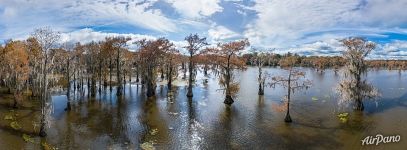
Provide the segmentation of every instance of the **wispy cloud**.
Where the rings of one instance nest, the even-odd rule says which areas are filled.
[[[218,0],[165,0],[169,3],[183,16],[189,18],[199,18],[211,16],[213,14],[217,12],[222,12],[223,8],[218,4],[222,1]]]
[[[250,8],[257,12],[257,19],[248,25],[245,35],[254,42],[263,45],[287,47],[293,44],[299,44],[298,41],[306,43],[312,41],[304,41],[308,34],[319,33],[314,35],[324,37],[324,33],[332,36],[339,35],[336,37],[351,36],[357,36],[361,33],[363,34],[365,29],[375,28],[374,34],[380,34],[381,32],[399,28],[402,25],[406,26],[407,22],[407,16],[403,11],[407,6],[407,2],[391,0],[392,1],[382,0],[362,1],[348,0],[339,1],[323,0],[293,0],[279,1],[257,0],[255,5]],[[339,32],[335,33],[329,31],[340,29],[352,29],[353,32]]]
[[[130,2],[126,1],[119,1],[101,0],[97,1],[77,0],[54,1],[46,0],[35,0],[31,1],[21,0],[6,0],[1,2],[0,8],[3,9],[0,19],[5,28],[3,32],[10,38],[14,38],[22,36],[35,28],[46,26],[50,26],[64,32],[83,26],[97,26],[113,24],[129,24],[149,30],[160,32],[173,32],[177,31],[176,22],[163,14],[160,9],[151,8],[155,1],[150,1],[146,2],[142,1],[134,1]]]
[[[219,25],[213,24],[209,30],[208,29],[208,34],[211,39],[214,40],[211,42],[216,42],[224,40],[232,39],[240,36],[241,35],[223,26]]]
[[[286,0],[282,1],[274,0],[130,0],[66,0],[62,1],[50,0],[0,0],[0,40],[12,39],[25,39],[36,28],[47,26],[62,32],[65,38],[85,42],[104,39],[105,36],[126,35],[136,39],[143,38],[153,38],[164,36],[177,43],[178,47],[182,47],[184,37],[192,33],[197,33],[208,37],[209,42],[219,42],[231,40],[238,38],[248,38],[252,46],[267,48],[276,48],[278,53],[291,52],[307,55],[339,55],[341,46],[337,40],[351,36],[362,36],[378,43],[378,47],[371,57],[384,58],[397,58],[402,59],[406,57],[407,25],[406,1],[400,0],[343,0],[339,1],[325,0]]]
[[[135,43],[136,41],[144,39],[148,40],[152,40],[160,38],[152,35],[138,34],[130,33],[126,34],[122,33],[113,33],[107,32],[95,31],[92,29],[88,28],[84,28],[84,29],[77,30],[70,32],[62,33],[61,36],[60,43],[66,43],[64,42],[71,43],[75,43],[79,42],[83,44],[89,43],[92,42],[97,42],[105,40],[106,37],[117,37],[119,36],[128,37],[132,39],[126,43],[128,48],[131,50],[135,50],[137,49],[137,45]],[[170,40],[174,45],[176,48],[181,49],[185,46],[186,46],[186,42],[182,41]]]

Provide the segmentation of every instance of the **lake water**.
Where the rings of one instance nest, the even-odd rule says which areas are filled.
[[[186,97],[186,90],[185,82],[179,81],[173,89],[172,94],[168,95],[165,84],[157,86],[156,98],[147,99],[141,85],[125,85],[125,98],[117,99],[115,92],[103,91],[93,99],[88,99],[86,95],[82,99],[78,95],[72,98],[72,110],[68,112],[64,111],[66,104],[66,95],[53,95],[50,101],[48,120],[47,137],[43,140],[60,149],[139,149],[141,145],[148,146],[150,142],[157,149],[405,149],[407,145],[407,72],[383,70],[370,70],[365,78],[383,93],[379,99],[365,101],[365,110],[361,112],[353,111],[351,106],[347,107],[338,105],[335,87],[342,78],[330,69],[321,74],[310,68],[299,68],[306,72],[306,77],[314,82],[309,90],[296,91],[292,97],[291,114],[293,122],[289,124],[284,122],[285,112],[279,112],[271,106],[281,104],[286,90],[278,85],[274,88],[266,87],[264,96],[258,96],[257,73],[257,68],[248,68],[247,70],[239,72],[236,78],[240,83],[240,90],[234,99],[235,103],[230,107],[223,104],[224,96],[217,79],[212,75],[208,77],[198,74],[197,81],[194,90],[194,96],[191,100]],[[40,137],[33,137],[35,143],[23,142],[22,133],[34,133],[33,125],[38,121],[40,110],[34,102],[16,111],[19,115],[18,120],[22,127],[21,132],[6,128],[8,121],[2,120],[0,124],[0,149],[34,149],[39,148]],[[376,134],[389,135],[401,135],[401,142],[362,146],[361,140],[368,136],[375,136]],[[267,72],[273,75],[282,75],[287,71],[276,68],[266,68]],[[10,109],[3,100],[0,107],[1,117],[8,113]],[[343,112],[349,112],[347,122],[341,122],[336,115]],[[209,80],[206,84],[203,79]]]

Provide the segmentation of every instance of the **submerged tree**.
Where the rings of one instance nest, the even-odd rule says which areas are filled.
[[[136,42],[137,45],[138,43],[139,49],[140,57],[142,65],[143,71],[142,80],[146,82],[147,88],[147,97],[151,97],[155,95],[156,79],[157,70],[160,66],[163,57],[166,53],[168,51],[172,49],[173,48],[173,44],[167,39],[163,38],[160,38],[156,40],[146,40],[144,39]]]
[[[122,65],[121,60],[123,56],[122,55],[123,52],[122,52],[126,45],[127,41],[131,40],[130,38],[122,37],[115,37],[111,38],[107,38],[113,41],[113,46],[112,46],[116,52],[115,51],[116,57],[116,69],[117,85],[118,85],[116,95],[121,96],[123,92],[123,88],[122,81],[123,80],[121,76],[122,74]]]
[[[96,87],[97,69],[97,64],[98,62],[97,57],[100,51],[100,47],[99,44],[93,41],[89,43],[84,45],[83,44],[84,51],[86,55],[85,56],[85,64],[84,64],[86,68],[86,77],[88,85],[88,95],[92,96],[90,97],[95,97],[96,93]]]
[[[259,86],[258,95],[264,95],[265,81],[266,81],[267,73],[263,73],[263,68],[267,62],[269,62],[270,57],[269,57],[268,53],[262,52],[258,52],[256,51],[258,50],[254,49],[255,52],[253,57],[251,59],[251,63],[254,64],[258,67],[258,84]]]
[[[98,51],[97,60],[97,70],[98,74],[97,76],[99,85],[98,89],[98,93],[100,94],[102,90],[102,84],[104,88],[104,90],[107,86],[107,73],[106,60],[104,59],[108,58],[108,55],[103,47],[104,45],[104,41],[99,41],[101,42],[98,42],[99,47]],[[102,83],[103,81],[103,85]]]
[[[284,100],[283,108],[284,107],[287,109],[286,114],[284,121],[287,122],[292,122],[292,120],[290,114],[291,94],[299,90],[306,89],[310,87],[312,83],[308,80],[305,77],[305,72],[303,72],[299,70],[294,68],[294,66],[296,63],[296,58],[291,56],[281,60],[280,62],[280,66],[284,68],[286,70],[288,70],[288,76],[278,76],[272,77],[272,81],[268,84],[273,87],[277,84],[281,85],[285,88],[287,88],[287,94]]]
[[[233,104],[234,101],[232,97],[232,94],[239,90],[238,89],[238,83],[235,83],[234,80],[233,71],[236,69],[242,69],[246,66],[244,60],[239,57],[239,55],[246,47],[250,45],[249,41],[246,39],[244,40],[237,41],[225,43],[219,43],[217,48],[212,49],[208,49],[210,54],[214,54],[212,56],[210,55],[209,57],[213,57],[215,65],[219,67],[218,72],[220,75],[220,81],[221,85],[225,88],[225,94],[226,96],[224,102],[225,104],[229,105]]]
[[[63,43],[62,47],[65,51],[65,53],[63,53],[62,61],[64,62],[65,66],[64,68],[65,72],[65,78],[67,82],[66,88],[67,88],[66,94],[67,96],[67,107],[64,109],[68,111],[71,110],[71,103],[70,105],[71,99],[71,79],[72,73],[71,71],[73,67],[72,63],[73,57],[74,59],[73,54],[74,45],[75,44],[66,42],[64,43]]]
[[[125,85],[126,83],[126,75],[128,75],[128,79],[131,84],[132,81],[133,67],[135,63],[136,59],[136,57],[135,53],[128,50],[125,50],[124,52],[123,61],[122,59],[123,65],[123,80]]]
[[[14,103],[12,107],[17,108],[18,104],[21,100],[22,95],[22,91],[29,76],[29,67],[28,54],[25,43],[21,41],[11,41],[6,44],[6,45],[4,49],[5,54],[5,58],[3,59],[4,63],[2,63],[3,67],[7,67],[5,71],[9,73],[6,77],[9,87],[9,89],[13,89],[14,99]]]
[[[41,95],[41,75],[40,73],[42,69],[42,61],[44,56],[42,54],[42,50],[40,45],[37,39],[31,37],[26,40],[28,51],[30,70],[29,77],[29,81],[32,93],[31,96],[37,97]]]
[[[174,75],[176,78],[177,74],[176,70],[177,72],[178,65],[180,61],[180,60],[177,59],[180,58],[178,49],[173,48],[169,48],[164,55],[165,56],[163,66],[165,66],[166,70],[166,74],[168,82],[167,81],[167,85],[168,89],[172,89],[172,82],[174,78]]]
[[[111,92],[112,90],[112,81],[113,67],[114,57],[113,59],[114,53],[113,44],[113,40],[110,39],[112,38],[105,38],[105,42],[104,40],[101,44],[101,56],[104,56],[108,58],[108,60],[105,60],[107,63],[109,75],[109,88]],[[108,86],[107,85],[107,79],[105,79],[104,82],[104,87]],[[105,72],[107,72],[106,69]]]
[[[366,56],[373,50],[375,49],[375,44],[366,40],[362,38],[357,37],[355,38],[349,38],[342,40],[343,46],[347,49],[343,53],[343,58],[348,61],[344,68],[344,74],[345,80],[341,81],[337,87],[337,91],[340,96],[339,103],[341,104],[346,103],[351,101],[355,102],[355,110],[364,110],[363,99],[367,98],[371,99],[376,97],[380,95],[377,89],[372,86],[373,85],[368,84],[366,80],[362,79],[362,75],[366,74],[367,66],[365,60]]]
[[[41,73],[42,81],[40,78],[40,84],[39,89],[40,87],[42,91],[41,94],[41,110],[42,108],[41,115],[42,115],[41,119],[41,123],[39,135],[42,137],[46,136],[45,127],[45,114],[46,112],[45,107],[45,103],[47,98],[48,80],[47,74],[49,73],[49,63],[52,63],[52,55],[50,55],[50,50],[57,47],[57,42],[58,42],[60,38],[60,36],[59,32],[54,32],[51,28],[47,27],[43,28],[40,28],[35,30],[32,34],[32,38],[36,39],[38,43],[41,48],[42,61],[41,68]]]
[[[193,92],[192,92],[194,77],[195,79],[194,71],[193,71],[195,68],[195,56],[200,54],[201,48],[207,45],[209,45],[208,44],[205,37],[201,38],[198,34],[192,34],[188,36],[184,39],[186,40],[188,45],[185,47],[188,52],[189,57],[188,72],[189,70],[188,88],[187,97],[193,97]]]
[[[83,86],[84,80],[83,82],[85,70],[86,58],[85,55],[85,49],[83,45],[82,46],[79,42],[75,44],[75,47],[73,53],[73,65],[75,66],[73,70],[74,86],[74,92],[76,92],[76,89],[80,89],[77,91],[80,91],[82,97],[83,95]]]
[[[322,73],[324,72],[325,68],[326,68],[329,61],[326,57],[316,57],[316,59],[313,59],[312,64],[315,69],[316,67],[317,72]]]

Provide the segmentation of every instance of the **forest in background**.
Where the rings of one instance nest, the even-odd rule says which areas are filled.
[[[317,69],[318,71],[322,71],[327,68],[338,69],[346,64],[346,60],[340,56],[301,56],[295,53],[277,54],[270,52],[262,55],[266,55],[267,59],[266,66],[280,66],[279,61],[287,57],[292,57],[296,58],[296,66],[301,67],[311,67]],[[367,66],[370,68],[378,69],[401,70],[407,70],[407,60],[376,60],[366,60]],[[246,65],[255,65],[254,58],[259,53],[255,52],[250,53],[241,55],[246,61]]]

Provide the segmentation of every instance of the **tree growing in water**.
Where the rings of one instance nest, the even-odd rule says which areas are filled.
[[[267,62],[269,62],[270,57],[269,57],[268,53],[263,52],[256,50],[258,49],[253,49],[254,53],[252,58],[251,59],[251,64],[256,64],[254,65],[258,67],[258,84],[259,86],[258,95],[264,95],[265,82],[267,77],[267,72],[263,72],[263,68]]]
[[[135,53],[128,50],[126,50],[124,51],[123,62],[123,77],[124,85],[126,85],[126,75],[128,76],[128,80],[130,84],[132,82],[133,68],[136,60]]]
[[[13,108],[17,108],[18,104],[21,100],[22,95],[22,91],[29,76],[29,65],[27,47],[25,43],[21,41],[11,41],[6,44],[6,45],[4,49],[5,55],[2,65],[8,69],[4,70],[8,72],[7,78],[6,78],[8,82],[10,87],[8,88],[13,90],[14,97],[14,101]]]
[[[283,106],[281,107],[284,107],[286,111],[286,115],[284,121],[288,123],[293,121],[292,120],[290,114],[291,94],[294,94],[294,92],[300,90],[304,89],[308,89],[311,86],[312,82],[306,79],[305,78],[305,72],[303,72],[299,70],[294,68],[294,66],[297,62],[297,58],[291,56],[284,59],[283,59],[279,62],[281,67],[288,71],[288,76],[278,76],[272,77],[272,81],[268,84],[274,88],[277,83],[287,89],[287,94],[284,100]]]
[[[168,89],[171,90],[172,88],[172,82],[174,78],[175,77],[177,76],[177,72],[176,72],[178,67],[179,61],[178,59],[180,58],[178,50],[174,48],[170,48],[165,52],[164,57],[164,61],[162,65],[165,66],[166,70],[166,76],[168,81],[167,84]]]
[[[187,97],[193,97],[193,93],[192,91],[194,78],[195,78],[193,71],[195,68],[195,56],[200,54],[201,48],[207,45],[209,45],[208,44],[205,37],[201,38],[198,34],[192,34],[188,36],[184,39],[186,40],[188,45],[185,47],[188,52],[189,57],[188,72],[189,70],[188,88]]]
[[[139,48],[141,63],[143,70],[143,74],[142,76],[144,82],[145,80],[147,87],[147,97],[151,97],[155,95],[156,79],[157,72],[157,68],[159,68],[163,57],[166,53],[167,52],[172,49],[174,45],[168,39],[162,38],[160,38],[156,40],[146,40],[144,39],[136,42],[137,45],[138,43]]]
[[[362,75],[366,74],[367,66],[365,60],[366,56],[373,50],[375,49],[375,44],[364,39],[359,37],[353,37],[342,40],[343,46],[347,49],[343,53],[343,57],[347,63],[344,68],[344,75],[345,79],[339,83],[337,87],[337,91],[339,94],[339,103],[342,104],[352,101],[356,102],[354,108],[357,110],[363,111],[364,107],[363,103],[363,99],[367,98],[372,99],[380,95],[377,89],[372,86],[373,85],[368,84],[366,80],[362,79]]]
[[[108,72],[109,76],[109,90],[112,91],[112,83],[113,65],[113,59],[114,53],[113,44],[113,40],[110,39],[112,38],[107,38],[107,37],[104,39],[106,40],[101,43],[101,55],[102,57],[106,57],[109,59],[104,61],[108,62],[107,63],[106,65],[109,67],[108,71],[104,70],[106,72]],[[107,85],[107,79],[105,79],[104,82],[104,86],[106,89]]]
[[[71,71],[73,67],[72,63],[73,57],[74,59],[73,54],[74,45],[75,44],[66,42],[64,43],[63,43],[62,47],[65,51],[65,53],[63,53],[63,62],[65,62],[65,77],[67,81],[67,86],[66,84],[67,92],[66,90],[67,100],[67,107],[64,109],[67,111],[71,110],[71,103],[70,105],[71,99],[71,79],[72,73]]]
[[[98,62],[97,57],[100,51],[100,45],[97,43],[93,41],[89,43],[84,45],[83,46],[85,55],[85,63],[84,65],[86,69],[86,75],[88,86],[88,95],[92,96],[90,97],[95,97],[96,93],[96,87],[97,69],[97,64]]]
[[[29,81],[32,93],[31,96],[37,97],[41,95],[41,74],[38,72],[41,72],[42,68],[42,63],[43,57],[41,47],[37,39],[31,37],[26,40],[28,51],[30,70],[29,76]]]
[[[127,41],[131,40],[131,38],[121,37],[114,37],[109,39],[113,41],[112,43],[114,50],[115,48],[116,54],[116,69],[117,85],[118,85],[116,94],[117,96],[121,96],[123,93],[123,87],[122,83],[123,80],[121,76],[122,74],[122,65],[121,60],[123,56],[122,55],[123,52],[122,52],[126,45]]]
[[[327,66],[326,66],[329,62],[329,60],[327,58],[323,57],[317,57],[317,59],[314,59],[312,62],[313,67],[315,68],[317,72],[322,73],[323,73]]]
[[[37,40],[38,43],[41,48],[42,61],[41,68],[41,73],[42,81],[41,78],[39,83],[40,83],[38,87],[41,88],[41,110],[42,108],[41,115],[41,124],[40,129],[39,136],[44,137],[46,136],[45,127],[45,115],[46,111],[45,108],[45,103],[47,99],[48,79],[47,75],[49,72],[49,64],[52,63],[52,55],[50,55],[50,50],[56,47],[57,43],[60,39],[60,35],[59,32],[56,32],[51,29],[52,28],[46,27],[45,28],[41,28],[37,29],[32,33],[31,37]]]
[[[208,49],[213,55],[215,65],[219,67],[218,71],[220,75],[220,81],[221,85],[225,88],[225,92],[226,96],[224,102],[225,104],[230,105],[234,103],[234,101],[231,95],[237,91],[238,91],[238,83],[235,83],[234,80],[233,71],[236,69],[242,69],[245,67],[245,63],[243,59],[242,59],[238,56],[241,52],[243,50],[248,46],[250,45],[249,41],[247,39],[225,43],[219,43],[217,48],[212,49]],[[211,57],[213,56],[208,56]]]

